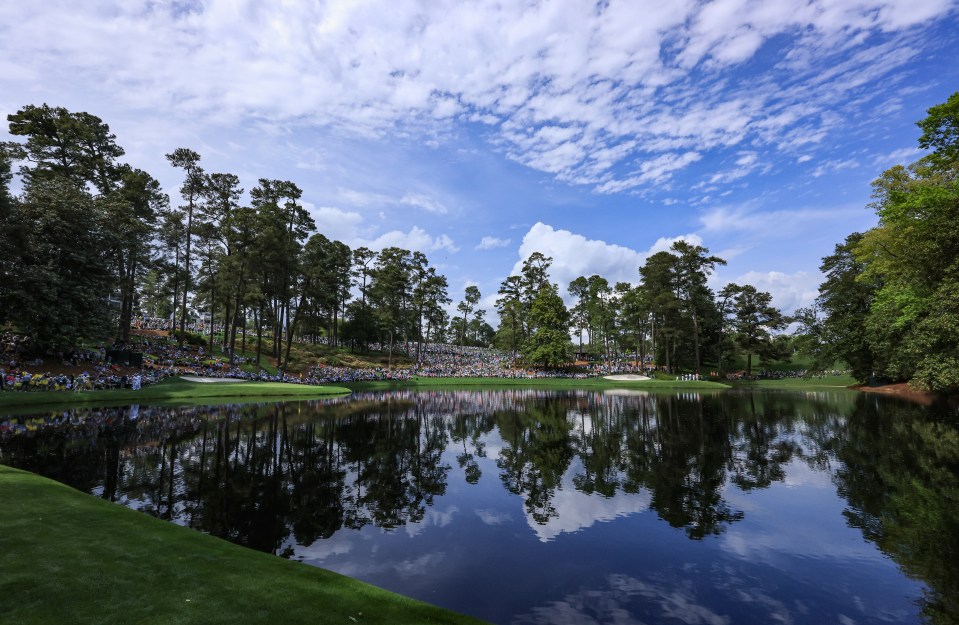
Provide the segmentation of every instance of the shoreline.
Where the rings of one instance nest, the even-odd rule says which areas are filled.
[[[957,396],[929,391],[918,390],[913,388],[906,382],[888,384],[877,386],[870,386],[865,384],[855,385],[851,387],[854,390],[863,392],[897,397],[929,406],[942,399],[948,400],[957,398]]]

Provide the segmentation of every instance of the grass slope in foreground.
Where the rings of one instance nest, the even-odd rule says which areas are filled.
[[[18,406],[65,405],[75,406],[83,404],[112,402],[117,403],[145,403],[186,402],[208,399],[234,399],[256,400],[264,398],[277,399],[308,399],[350,393],[349,389],[336,386],[323,386],[268,382],[227,381],[212,383],[193,382],[177,378],[169,378],[157,384],[148,386],[136,391],[125,389],[100,390],[79,392],[35,391],[26,392],[6,391],[0,393],[0,407]]]
[[[296,624],[301,623],[466,624],[482,622],[437,608],[328,571],[262,553],[110,503],[33,474],[0,465],[0,623],[25,625],[73,623],[212,624]]]

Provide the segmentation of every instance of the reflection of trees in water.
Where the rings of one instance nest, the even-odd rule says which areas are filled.
[[[557,489],[561,487],[562,479],[574,455],[570,425],[567,419],[568,406],[565,398],[543,401],[531,401],[522,410],[497,413],[495,419],[505,445],[496,461],[502,482],[508,491],[523,497],[527,512],[539,523],[544,523],[558,514],[552,504],[552,499]]]
[[[944,406],[929,409],[910,403],[890,401],[863,394],[843,427],[819,432],[818,445],[832,454],[840,463],[833,477],[838,490],[850,505],[844,512],[849,525],[860,530],[864,536],[897,562],[906,574],[927,584],[929,588],[922,602],[923,613],[933,624],[959,624],[959,466],[959,430],[955,413]]]
[[[82,467],[65,480],[89,491],[103,483],[103,496],[113,499],[118,490],[131,506],[263,550],[277,552],[292,538],[303,545],[330,536],[342,527],[358,528],[371,524],[388,529],[422,521],[435,497],[444,494],[450,467],[442,462],[442,453],[450,444],[468,484],[479,482],[487,437],[495,430],[504,443],[496,462],[505,488],[521,497],[533,521],[545,523],[559,514],[552,501],[577,457],[571,485],[582,492],[607,497],[648,490],[654,512],[695,539],[717,533],[743,515],[731,509],[721,495],[729,473],[743,487],[764,487],[783,476],[782,466],[793,451],[774,421],[754,405],[748,408],[690,396],[614,396],[585,392],[562,394],[533,390],[503,392],[401,393],[361,395],[355,401],[175,409],[143,409],[137,422],[120,418],[78,445],[55,436],[35,437],[56,449],[23,455],[51,467]]]
[[[504,487],[522,498],[529,517],[542,524],[561,514],[554,502],[559,489],[570,488],[604,498],[647,491],[653,513],[696,540],[715,535],[744,516],[722,497],[731,485],[743,491],[766,488],[785,479],[789,464],[799,460],[815,470],[832,470],[839,494],[848,501],[847,522],[931,588],[923,608],[935,623],[956,623],[959,603],[959,438],[954,415],[931,416],[927,408],[860,395],[833,396],[728,392],[713,396],[685,395],[617,396],[586,392],[560,394],[536,390],[371,394],[344,401],[172,409],[142,408],[134,421],[128,408],[48,415],[49,426],[0,441],[0,459],[146,511],[256,548],[289,555],[291,543],[309,544],[343,529],[370,525],[389,528],[420,522],[437,497],[445,493],[451,469],[441,456],[448,447],[469,485],[488,478],[480,471],[490,437],[499,436],[503,449],[495,460]]]
[[[452,442],[462,446],[462,451],[457,453],[456,459],[459,466],[464,472],[464,478],[467,483],[476,485],[482,476],[482,472],[477,458],[487,458],[485,438],[496,426],[490,414],[465,414],[457,416],[451,416],[450,435]]]

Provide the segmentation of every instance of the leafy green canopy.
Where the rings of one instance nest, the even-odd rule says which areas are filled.
[[[820,288],[819,307],[824,315],[822,319],[809,318],[807,325],[820,356],[835,356],[848,360],[860,381],[874,375],[894,380],[910,380],[921,388],[942,391],[959,390],[959,92],[942,104],[930,108],[928,117],[917,124],[924,130],[919,145],[934,151],[908,167],[897,166],[887,170],[874,183],[873,207],[879,218],[879,224],[862,235],[852,235],[822,264],[828,278]]]

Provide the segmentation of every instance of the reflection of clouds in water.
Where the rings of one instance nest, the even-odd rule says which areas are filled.
[[[393,570],[401,577],[406,578],[424,575],[430,573],[444,560],[446,556],[445,552],[436,552],[423,555],[411,560],[402,560],[391,565]]]
[[[793,488],[801,486],[828,489],[832,491],[835,487],[833,483],[833,475],[831,471],[823,471],[810,468],[806,463],[798,460],[794,460],[784,467],[786,471],[786,475],[782,483],[786,486]]]
[[[676,580],[670,580],[664,583],[650,583],[625,575],[610,575],[607,579],[608,587],[596,590],[583,589],[562,599],[534,609],[528,614],[518,616],[512,621],[513,625],[586,625],[597,624],[638,625],[649,622],[676,622],[691,625],[730,625],[730,617],[719,614],[699,603],[692,583]]]
[[[621,574],[606,576],[604,585],[598,588],[582,588],[555,601],[551,601],[513,619],[512,625],[596,625],[600,624],[635,625],[651,623],[682,623],[688,625],[733,625],[734,619],[728,612],[735,610],[737,622],[789,625],[808,622],[853,625],[859,622],[884,623],[911,622],[911,612],[901,608],[887,608],[871,600],[853,596],[851,605],[832,604],[826,591],[825,602],[812,596],[776,598],[783,595],[775,580],[758,577],[734,566],[714,564],[706,571],[698,571],[699,566],[687,563],[643,579]],[[696,591],[701,588],[707,589],[707,594],[702,596]]]
[[[443,527],[449,525],[453,520],[454,516],[459,512],[459,508],[454,505],[443,510],[439,510],[434,507],[428,508],[422,521],[417,523],[408,523],[402,527],[411,538],[416,536],[423,532],[428,526]]]
[[[305,561],[318,564],[330,556],[339,555],[343,555],[351,552],[354,546],[354,533],[348,532],[336,532],[328,538],[315,540],[312,544],[306,546],[300,545],[295,545],[296,553],[296,558]]]
[[[835,487],[830,480],[830,474],[818,474],[798,459],[784,466],[786,472],[800,488],[756,490],[746,494],[734,488],[724,489],[724,496],[731,505],[748,511],[750,523],[746,526],[730,525],[718,544],[722,550],[752,563],[762,563],[782,569],[789,566],[788,561],[795,557],[832,559],[839,563],[858,563],[865,566],[886,562],[882,553],[863,541],[860,533],[848,526],[841,514],[844,505],[835,499]],[[790,527],[789,532],[783,532],[782,527]]]
[[[512,521],[512,516],[507,513],[502,513],[492,509],[476,509],[476,514],[482,521],[485,525],[501,525],[513,522]]]
[[[573,461],[563,478],[561,488],[556,490],[550,502],[557,514],[543,524],[538,523],[530,514],[526,513],[527,522],[541,542],[547,542],[554,539],[562,533],[572,533],[592,526],[597,523],[645,511],[649,508],[650,497],[648,492],[644,490],[636,494],[619,492],[613,497],[607,498],[597,494],[587,494],[576,489],[573,482],[573,477],[584,472],[581,462],[577,459]]]
[[[867,545],[850,530],[843,532],[819,532],[816,527],[797,523],[787,534],[780,531],[780,526],[766,528],[754,525],[744,532],[732,526],[720,540],[719,547],[728,554],[734,555],[751,563],[762,563],[784,571],[792,567],[790,563],[795,557],[832,559],[838,564],[849,566],[858,562],[857,566],[888,565],[884,554]]]
[[[759,588],[740,588],[736,590],[736,595],[741,602],[755,604],[764,608],[768,611],[767,623],[779,623],[783,625],[792,625],[794,621],[786,604],[771,597]],[[794,609],[801,613],[807,612],[805,606],[799,605]]]
[[[445,551],[438,551],[424,554],[412,559],[388,560],[377,558],[377,551],[374,547],[368,555],[373,557],[359,557],[351,561],[326,563],[324,567],[344,575],[360,579],[369,579],[375,576],[385,576],[389,578],[401,578],[406,579],[414,577],[435,574],[436,567],[446,559],[447,555]]]

